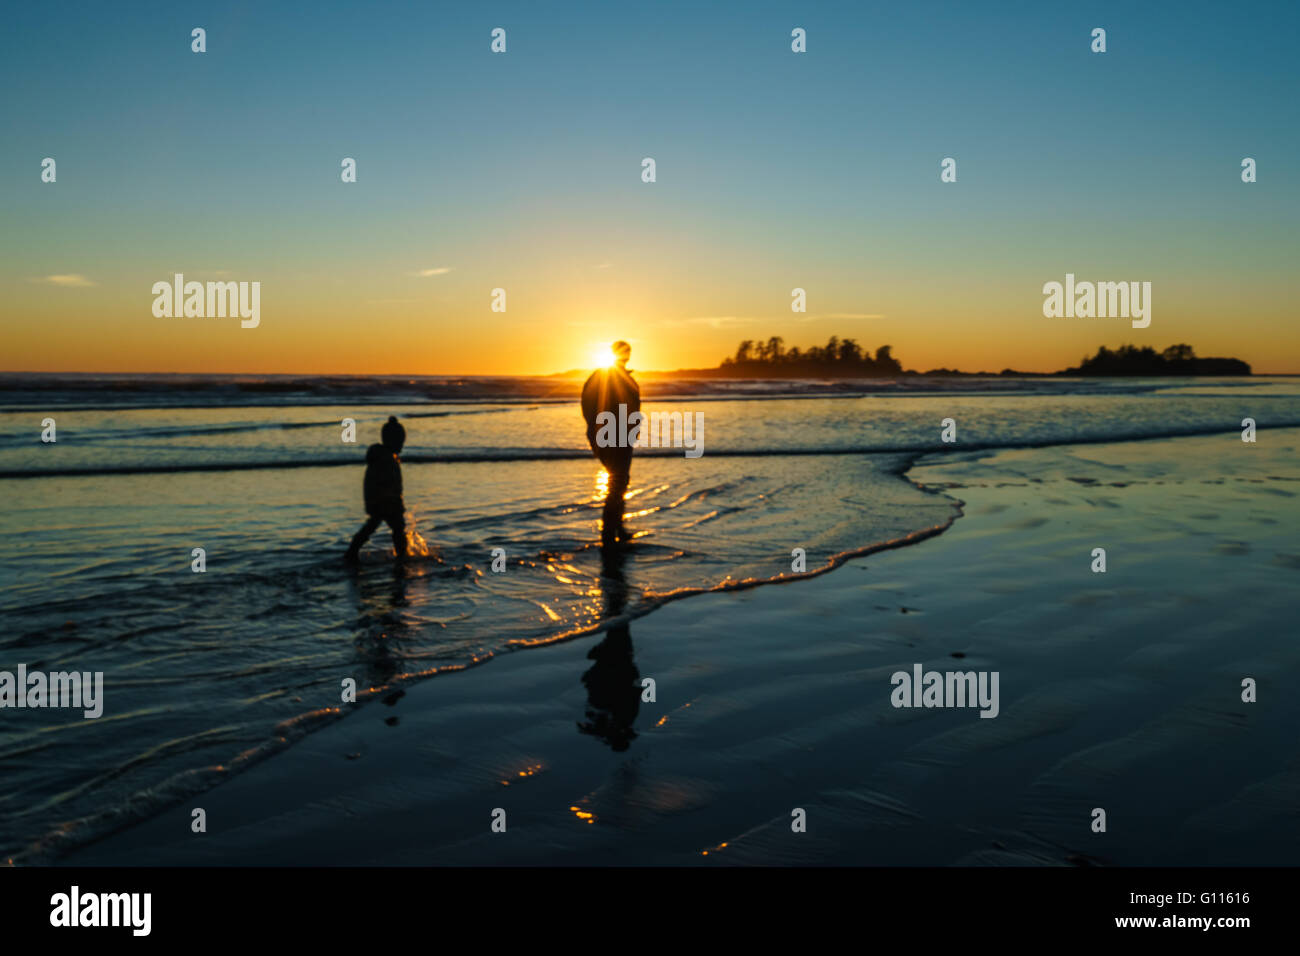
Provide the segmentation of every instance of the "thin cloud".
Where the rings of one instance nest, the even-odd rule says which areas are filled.
[[[667,327],[696,326],[704,326],[715,329],[724,329],[756,324],[760,320],[756,318],[732,316],[703,316],[681,319],[666,320],[663,324]]]
[[[739,316],[699,316],[680,319],[666,320],[663,325],[670,328],[703,326],[712,329],[736,329],[759,324],[770,325],[774,321],[770,318],[763,318]],[[827,320],[835,320],[840,321],[881,319],[887,317],[883,314],[853,313],[838,312],[806,315],[797,313],[789,318],[793,322],[809,322]]]
[[[30,282],[49,284],[64,287],[90,287],[98,284],[84,275],[76,274],[55,274],[42,277],[31,278]]]
[[[409,275],[420,277],[429,277],[447,274],[453,270],[449,267],[439,267],[419,270],[409,273]]]

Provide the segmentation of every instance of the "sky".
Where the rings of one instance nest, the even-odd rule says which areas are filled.
[[[588,366],[605,342],[630,340],[633,369],[712,367],[741,340],[782,336],[789,347],[851,337],[870,350],[887,343],[905,367],[1049,371],[1073,365],[1100,346],[1193,344],[1199,354],[1241,357],[1262,373],[1299,373],[1300,153],[1300,5],[1288,2],[1030,3],[277,3],[22,4],[8,10],[0,47],[0,369],[14,371],[383,374],[541,374]],[[1044,318],[1044,283],[1081,280],[1151,282],[1151,326],[1138,330],[1123,318]],[[229,318],[154,316],[154,282],[259,281],[261,322],[253,329]],[[1241,182],[1242,158],[1256,159],[1258,182]],[[957,182],[940,182],[940,162],[955,159]],[[793,28],[806,30],[807,53],[791,52]],[[357,182],[341,182],[343,158],[356,159]],[[191,52],[193,27],[206,30],[206,53]],[[791,312],[792,289],[806,290],[807,312]],[[1093,28],[1106,29],[1106,53],[1091,52]],[[56,182],[41,182],[43,158],[56,159]],[[506,30],[506,53],[490,51],[495,27]],[[642,182],[643,158],[655,159],[656,182]],[[492,311],[493,289],[505,289],[505,312]]]

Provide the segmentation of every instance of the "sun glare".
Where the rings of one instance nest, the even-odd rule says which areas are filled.
[[[611,366],[616,363],[616,357],[612,351],[609,344],[605,344],[598,347],[592,356],[593,365],[598,368]]]

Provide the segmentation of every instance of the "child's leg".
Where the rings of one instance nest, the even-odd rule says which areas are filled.
[[[405,558],[407,554],[407,544],[404,514],[400,512],[396,512],[383,518],[391,529],[393,543],[396,555],[399,560]]]
[[[357,559],[360,549],[368,539],[381,522],[382,518],[370,515],[359,531],[355,535],[347,552],[346,557],[350,559]]]

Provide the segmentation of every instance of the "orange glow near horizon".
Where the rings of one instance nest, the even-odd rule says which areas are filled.
[[[264,291],[260,326],[242,329],[237,318],[154,318],[148,294],[30,285],[16,290],[12,313],[24,318],[7,326],[4,371],[291,375],[548,375],[610,365],[609,343],[622,338],[633,344],[629,368],[640,372],[715,367],[745,339],[761,342],[780,335],[786,348],[825,344],[830,337],[851,338],[870,352],[887,343],[905,369],[1050,372],[1073,366],[1100,346],[1191,344],[1200,356],[1237,357],[1251,364],[1257,375],[1300,372],[1300,339],[1282,295],[1264,294],[1249,304],[1250,322],[1226,321],[1220,305],[1159,299],[1149,329],[1133,329],[1122,319],[1045,319],[1035,286],[1010,308],[946,289],[901,289],[870,304],[853,306],[850,287],[828,299],[827,311],[796,317],[752,298],[723,306],[701,292],[703,302],[691,309],[684,293],[639,299],[626,311],[579,305],[546,288],[538,292],[539,305],[519,292],[506,315],[476,315],[465,302],[458,308],[374,302],[355,292],[328,299],[319,290]]]

